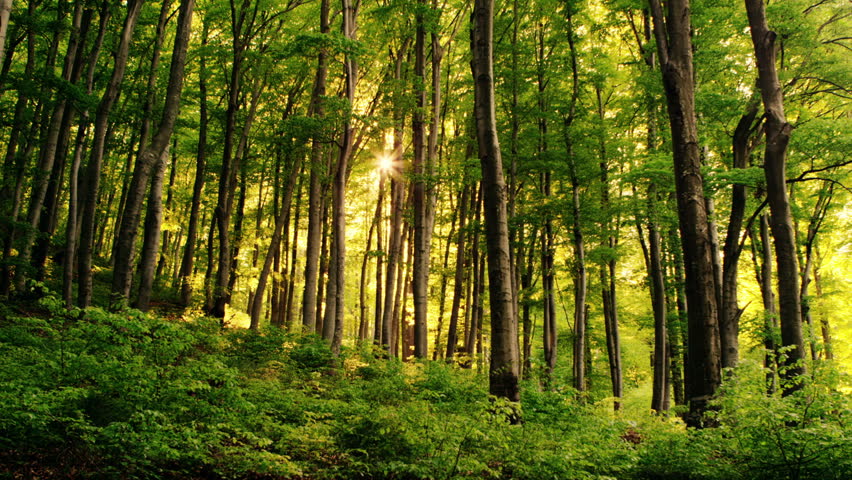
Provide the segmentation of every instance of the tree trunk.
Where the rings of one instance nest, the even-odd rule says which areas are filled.
[[[5,58],[5,43],[10,15],[12,8],[12,0],[0,0],[0,65],[2,65]]]
[[[542,335],[545,364],[544,383],[549,388],[550,380],[557,361],[557,337],[556,310],[555,306],[554,237],[551,214],[546,208],[543,213],[541,245],[541,258],[543,306],[543,330]],[[537,30],[536,52],[537,62],[538,111],[538,157],[544,159],[548,153],[547,134],[548,136],[547,107],[545,96],[548,81],[545,77],[545,50],[544,27],[539,23]],[[544,206],[549,205],[552,199],[550,166],[548,164],[540,175],[541,190]]]
[[[775,66],[776,52],[775,44],[776,34],[768,28],[762,0],[745,0],[758,71],[758,82],[764,106],[765,132],[764,170],[770,214],[770,226],[774,242],[777,267],[777,283],[782,343],[782,347],[787,347],[782,376],[786,381],[782,387],[785,395],[792,393],[802,388],[802,378],[806,371],[804,360],[804,346],[801,321],[801,304],[795,239],[790,205],[786,187],[786,151],[793,127],[785,120],[783,94]]]
[[[587,390],[586,373],[586,342],[587,318],[586,314],[587,274],[585,262],[585,246],[581,223],[580,181],[577,169],[577,159],[573,150],[574,141],[571,129],[575,118],[576,105],[579,98],[579,76],[577,64],[577,52],[575,47],[572,15],[569,10],[567,18],[568,30],[567,34],[571,57],[572,91],[567,114],[563,119],[563,134],[566,146],[566,157],[569,164],[569,171],[572,190],[572,240],[574,251],[574,312],[573,316],[574,330],[573,359],[573,387],[580,392]]]
[[[436,361],[444,356],[445,350],[441,348],[444,323],[444,319],[446,311],[446,300],[447,288],[449,277],[448,269],[450,252],[452,244],[452,240],[455,235],[456,223],[458,220],[458,209],[453,204],[452,199],[450,199],[450,205],[451,215],[450,228],[445,242],[441,272],[441,280],[439,298],[438,324],[437,328],[432,356],[432,360]]]
[[[297,256],[299,246],[300,216],[302,210],[301,205],[303,180],[301,174],[304,167],[300,168],[300,177],[297,189],[295,203],[295,215],[293,223],[293,238],[291,246],[289,273],[287,277],[286,297],[279,302],[282,304],[284,318],[283,322],[291,332],[296,331],[295,324],[298,319],[298,315],[294,315],[294,306],[295,280],[298,261]]]
[[[358,304],[359,308],[358,340],[362,342],[366,341],[368,337],[369,327],[368,320],[367,289],[367,277],[369,261],[372,255],[372,245],[374,233],[379,222],[378,215],[374,215],[367,234],[367,241],[361,264],[361,273],[359,283],[359,300]],[[382,183],[383,177],[380,181],[380,190],[383,186]]]
[[[835,360],[834,359],[833,349],[830,324],[828,315],[822,313],[820,324],[821,330],[821,334],[823,342],[824,358],[829,361]],[[814,268],[814,278],[815,290],[818,297],[821,297],[823,293],[822,288],[822,282],[819,268]]]
[[[801,288],[800,292],[802,315],[802,322],[810,330],[808,334],[812,361],[816,361],[818,357],[818,347],[816,341],[817,335],[813,328],[813,322],[810,305],[812,301],[808,290],[812,274],[815,279],[817,275],[817,269],[814,265],[817,236],[825,219],[832,200],[835,185],[831,183],[820,190],[814,210],[808,223],[807,232],[804,244],[804,265],[801,274]]]
[[[334,298],[329,298],[328,302],[334,302],[336,306],[333,334],[331,340],[331,348],[334,355],[339,354],[342,340],[345,316],[346,270],[346,214],[345,195],[349,161],[353,151],[353,130],[351,117],[347,117],[343,129],[343,133],[338,160],[333,182],[332,197],[333,204],[332,227],[336,273],[335,280],[337,284]],[[344,91],[349,107],[354,109],[356,84],[358,78],[357,63],[352,54],[346,54],[344,61],[344,74],[345,87]],[[356,38],[357,24],[357,5],[350,0],[342,0],[343,19],[342,24],[342,31],[344,38],[354,42]]]
[[[143,244],[138,268],[140,276],[139,289],[134,307],[142,311],[148,311],[150,307],[150,301],[154,282],[156,261],[160,248],[160,236],[163,219],[163,212],[162,193],[166,168],[169,162],[169,147],[167,146],[154,168],[151,180],[150,192],[144,225]]]
[[[387,348],[390,354],[393,349],[393,311],[396,288],[396,277],[402,249],[402,218],[405,186],[399,177],[401,172],[393,171],[391,175],[391,199],[390,203],[391,213],[387,265],[386,263],[387,272],[385,278],[385,298],[382,310],[382,345]],[[402,152],[402,138],[398,134],[401,129],[397,128],[394,137],[394,164],[401,166],[399,157]]]
[[[768,393],[772,393],[777,390],[777,382],[776,378],[778,357],[778,346],[776,340],[778,325],[777,313],[775,296],[772,287],[773,270],[772,265],[772,251],[770,241],[768,213],[759,215],[759,231],[756,236],[752,231],[752,245],[756,279],[761,291],[761,296],[764,308],[764,323],[763,340],[765,352],[764,359],[764,367],[767,372],[766,376]]]
[[[73,297],[74,277],[79,231],[79,188],[81,184],[79,177],[79,172],[84,150],[84,145],[88,137],[90,122],[90,114],[88,108],[81,111],[72,163],[69,174],[69,184],[68,215],[66,223],[66,237],[65,254],[63,263],[63,297],[66,307],[70,309],[74,305]],[[86,77],[86,93],[91,96],[94,85],[94,77],[108,22],[110,17],[105,7],[101,12],[97,37],[88,58],[88,67]]]
[[[112,287],[113,301],[126,301],[129,297],[133,276],[132,268],[137,231],[144,197],[153,168],[157,165],[162,169],[167,161],[167,152],[179,111],[184,78],[184,72],[191,29],[194,6],[194,0],[181,0],[178,22],[163,113],[159,125],[150,145],[142,144],[142,149],[136,163],[125,203],[124,213],[114,249],[114,271]],[[151,261],[155,261],[159,248],[159,230],[162,218],[145,224],[157,229],[157,241],[146,242],[147,247],[154,249]],[[148,211],[156,216],[162,216],[162,177],[159,184],[160,192],[155,195],[153,185],[151,189],[152,197],[156,196],[155,203],[159,205]],[[140,305],[143,310],[147,307],[146,297],[150,297],[150,291],[140,291]],[[164,171],[157,170],[157,175],[163,175]],[[152,65],[152,69],[156,69],[156,65]]]
[[[716,281],[713,265],[712,239],[705,204],[694,100],[693,67],[689,0],[671,0],[667,5],[669,14],[665,19],[659,0],[649,0],[671,128],[678,215],[684,261],[688,311],[688,334],[687,395],[690,405],[690,413],[687,417],[687,425],[700,427],[703,423],[703,414],[721,382],[721,368]]]
[[[285,220],[291,207],[292,191],[295,185],[301,168],[300,161],[296,160],[290,167],[291,169],[285,186],[285,190],[281,207],[275,220],[275,224],[272,238],[266,254],[263,266],[258,278],[258,283],[250,307],[250,328],[253,330],[258,330],[260,325],[260,319],[265,299],[265,290],[269,275],[272,270],[272,266],[276,253],[280,251],[280,246]],[[295,256],[291,261],[295,262]]]
[[[620,342],[616,288],[616,261],[615,250],[618,242],[617,233],[620,226],[618,218],[609,218],[617,212],[611,206],[609,187],[609,169],[606,144],[607,134],[605,126],[606,117],[605,112],[605,103],[602,98],[600,86],[595,88],[596,92],[598,120],[601,126],[601,132],[599,137],[601,196],[601,206],[606,220],[602,221],[604,230],[607,234],[606,239],[602,241],[602,247],[610,251],[609,258],[600,268],[601,289],[608,360],[613,396],[615,400],[612,407],[617,411],[621,408],[620,399],[623,394]]]
[[[495,108],[493,62],[493,0],[475,0],[472,15],[471,45],[473,58],[471,63],[474,81],[475,113],[479,151],[482,173],[491,314],[491,359],[489,369],[489,390],[491,394],[515,402],[520,401],[518,335],[512,284],[512,269],[509,256],[508,229],[506,199],[506,186],[503,178],[501,153],[498,139]]]
[[[82,205],[83,209],[80,230],[80,245],[78,253],[78,289],[78,304],[82,307],[90,306],[92,298],[92,268],[97,204],[107,131],[107,124],[111,110],[118,96],[121,83],[126,69],[130,43],[144,0],[130,0],[127,4],[127,13],[115,57],[113,70],[110,80],[98,106],[94,123],[93,145],[91,149],[89,162],[86,171],[86,182]]]
[[[172,158],[171,167],[169,170],[169,182],[167,187],[165,204],[164,205],[164,215],[168,212],[172,211],[173,207],[174,193],[176,177],[178,169],[177,140],[173,138],[171,150]],[[172,230],[164,230],[162,233],[161,247],[157,262],[155,274],[155,279],[160,279],[164,274],[168,262],[170,258],[175,258],[169,250],[172,248]]]
[[[446,360],[451,363],[454,359],[458,343],[458,323],[462,297],[464,296],[465,272],[465,254],[466,250],[465,239],[468,233],[466,224],[468,213],[469,193],[472,187],[468,183],[462,187],[459,203],[459,227],[457,231],[456,253],[453,296],[447,338]]]
[[[384,250],[383,239],[383,234],[385,223],[384,215],[383,200],[385,195],[384,190],[385,181],[387,172],[380,171],[380,182],[375,216],[377,221],[377,244],[376,249],[377,253],[376,266],[375,297],[374,327],[373,334],[373,344],[379,346],[383,345],[383,329],[382,324],[384,299],[383,294],[383,260],[386,254]]]
[[[25,91],[18,93],[11,131],[7,142],[3,168],[3,182],[0,186],[0,198],[11,198],[11,205],[7,212],[7,204],[4,204],[0,214],[8,217],[13,224],[18,221],[20,210],[20,201],[28,157],[26,153],[27,134],[25,130],[29,129],[33,133],[28,136],[34,138],[38,123],[38,111],[44,103],[40,101],[35,108],[28,108],[29,94]],[[0,236],[3,242],[2,264],[0,264],[0,295],[4,296],[8,295],[11,285],[11,260],[15,237],[15,229],[9,229]],[[34,75],[36,54],[36,34],[33,28],[28,28],[26,33],[27,43],[27,58],[23,74],[29,78]],[[34,0],[29,0],[27,16],[33,16],[36,9]],[[34,113],[32,121],[28,126],[25,119],[30,111]]]
[[[663,273],[660,235],[654,221],[650,221],[648,226],[649,236],[649,272],[654,320],[653,384],[651,409],[657,412],[665,411],[669,391],[666,379],[668,372],[668,354],[667,349],[666,314],[665,285]],[[654,194],[650,191],[649,197]]]
[[[303,325],[307,332],[316,332],[316,307],[318,287],[318,267],[321,238],[321,197],[322,193],[321,182],[322,170],[324,166],[321,132],[317,131],[312,141],[310,173],[308,222],[304,275],[305,279],[302,310]],[[318,55],[318,63],[310,107],[310,114],[322,122],[324,114],[323,99],[326,89],[327,65],[327,54],[324,49],[320,49]],[[329,31],[329,0],[321,0],[320,31],[321,35],[327,35]]]
[[[414,357],[423,359],[428,355],[427,337],[428,333],[428,298],[427,294],[429,271],[429,247],[427,243],[426,206],[424,167],[426,153],[424,144],[425,130],[426,91],[425,86],[425,59],[426,55],[425,40],[426,35],[424,21],[425,0],[419,0],[415,15],[416,28],[415,39],[414,91],[415,106],[412,116],[412,131],[413,153],[412,170],[414,247],[413,290],[414,318]]]
[[[745,184],[734,184],[732,188],[731,208],[726,236],[723,248],[722,287],[722,302],[720,320],[720,335],[722,368],[733,368],[737,366],[739,350],[739,319],[743,311],[738,305],[737,291],[738,264],[741,252],[740,239],[747,197]],[[742,116],[734,132],[732,143],[734,169],[743,169],[748,166],[749,148],[749,141],[757,111],[757,103],[749,103],[747,112]]]
[[[63,128],[67,130],[70,124],[71,111],[66,112],[68,96],[63,92],[57,92],[57,98],[54,104],[45,136],[40,150],[38,162],[33,181],[27,218],[27,227],[24,232],[18,255],[18,263],[15,273],[15,285],[18,291],[23,290],[25,281],[29,276],[29,265],[37,233],[40,229],[40,222],[51,178],[54,174],[54,165],[58,156],[56,152],[62,152],[63,161],[57,167],[64,167],[64,153],[60,147]],[[77,59],[82,56],[82,49],[86,39],[80,35],[85,33],[81,28],[83,16],[83,2],[77,1],[74,6],[71,29],[72,33],[69,39],[60,80],[67,82],[74,80],[74,69],[79,70],[80,63]],[[14,238],[17,230],[14,223],[9,237]],[[55,42],[61,42],[61,35],[58,31],[54,37]],[[64,9],[60,7],[57,12],[60,19],[64,16]],[[56,172],[57,183],[60,175]]]
[[[186,242],[179,275],[180,287],[180,304],[186,307],[190,304],[193,289],[191,276],[195,259],[196,238],[198,227],[198,219],[204,186],[206,163],[208,122],[207,101],[207,80],[206,57],[203,53],[208,41],[209,29],[208,22],[204,18],[202,29],[201,52],[199,56],[199,134],[196,155],[196,165]]]

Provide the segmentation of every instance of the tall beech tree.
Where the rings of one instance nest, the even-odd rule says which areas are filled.
[[[721,364],[719,330],[719,313],[716,297],[716,278],[714,274],[712,240],[706,208],[695,108],[690,12],[689,0],[675,0],[667,2],[667,16],[658,0],[649,0],[659,63],[666,95],[671,132],[679,226],[684,260],[688,315],[687,397],[690,405],[689,425],[697,426],[702,423],[702,415],[721,382]]]
[[[489,390],[491,394],[513,401],[520,401],[519,383],[519,364],[517,320],[512,285],[512,268],[510,263],[506,198],[506,185],[503,178],[502,160],[497,132],[494,91],[493,58],[493,29],[494,7],[493,0],[475,0],[471,20],[471,46],[473,59],[471,63],[474,81],[474,108],[479,154],[482,171],[491,319],[491,355],[489,367]]]
[[[129,186],[122,221],[116,241],[114,252],[114,269],[112,290],[117,299],[128,300],[133,276],[132,268],[137,233],[143,201],[152,173],[157,177],[151,185],[151,195],[148,202],[150,221],[160,224],[154,217],[162,217],[162,206],[154,207],[162,201],[162,183],[168,156],[168,149],[179,112],[183,87],[185,66],[195,4],[194,0],[181,0],[178,15],[178,26],[176,31],[168,82],[162,116],[157,129],[151,140],[150,145],[144,145],[137,159],[132,180]],[[151,292],[154,263],[159,250],[158,246],[148,246],[154,250],[146,254],[150,264],[143,266],[143,270],[148,269],[152,271],[143,273],[145,281],[140,291],[137,306],[143,310],[147,310]],[[146,230],[155,229],[157,233],[151,232],[152,238],[159,239],[159,225],[149,224],[146,215]],[[162,8],[167,8],[167,1]]]
[[[322,132],[318,130],[314,135],[311,146],[310,162],[309,199],[307,240],[304,275],[305,280],[302,307],[302,319],[304,328],[308,332],[316,331],[316,311],[320,249],[321,215],[321,182],[323,163],[323,143]],[[321,45],[317,55],[317,67],[311,99],[309,114],[319,119],[323,119],[324,111],[324,98],[326,87],[328,54],[326,45]],[[329,0],[321,0],[320,9],[320,35],[327,35],[329,31]]]
[[[198,89],[199,95],[198,102],[199,106],[198,141],[196,149],[195,171],[185,244],[178,277],[180,288],[180,303],[186,307],[190,304],[193,289],[191,277],[194,264],[199,221],[199,216],[205,180],[205,174],[207,159],[208,112],[206,55],[203,50],[207,45],[209,34],[209,22],[206,18],[202,22],[201,42],[202,50],[198,59]]]
[[[130,0],[127,4],[127,12],[115,54],[113,71],[110,80],[98,106],[94,122],[93,143],[85,177],[86,181],[82,202],[82,220],[80,226],[80,235],[78,257],[78,304],[82,307],[90,307],[92,300],[92,272],[95,241],[96,212],[107,131],[107,125],[111,111],[119,94],[121,84],[126,70],[130,44],[137,21],[141,12],[144,0]]]
[[[799,284],[799,271],[791,209],[786,184],[786,158],[787,148],[793,128],[785,118],[783,93],[776,69],[776,33],[768,28],[763,0],[746,0],[745,2],[758,72],[758,84],[764,106],[765,128],[764,172],[767,198],[770,210],[770,227],[774,241],[777,275],[778,299],[782,346],[787,347],[782,375],[788,381],[782,386],[786,395],[802,388],[802,376],[806,371],[804,363],[805,352],[802,330],[801,302]]]

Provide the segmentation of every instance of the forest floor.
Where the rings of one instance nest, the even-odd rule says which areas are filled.
[[[193,479],[842,479],[852,478],[852,430],[849,397],[838,392],[839,375],[828,366],[818,370],[800,393],[786,398],[765,394],[763,369],[746,362],[723,387],[713,413],[720,426],[699,430],[686,429],[676,414],[651,415],[640,387],[626,397],[622,411],[613,412],[613,399],[602,394],[578,395],[560,369],[545,390],[537,378],[524,381],[520,425],[507,421],[519,407],[487,396],[487,377],[474,369],[463,369],[441,362],[409,362],[381,359],[370,345],[349,346],[336,358],[318,337],[295,335],[276,328],[256,332],[240,329],[221,330],[216,320],[175,314],[147,315],[136,311],[66,310],[52,293],[43,291],[30,300],[0,305],[0,478]]]

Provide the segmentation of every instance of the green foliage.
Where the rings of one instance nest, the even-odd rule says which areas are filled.
[[[849,399],[836,392],[839,380],[830,368],[819,368],[801,392],[789,397],[765,394],[764,371],[748,362],[729,378],[715,406],[719,428],[688,432],[677,418],[655,417],[645,412],[612,414],[610,399],[579,398],[558,374],[547,391],[530,382],[523,387],[522,407],[488,398],[484,375],[440,362],[407,363],[377,358],[370,348],[347,350],[336,360],[323,340],[272,328],[261,331],[222,331],[214,319],[163,320],[134,311],[64,310],[61,301],[40,287],[41,301],[17,314],[6,306],[0,314],[0,473],[14,476],[38,464],[41,478],[203,478],[332,479],[381,478],[646,479],[847,478],[852,473],[850,428],[842,422],[849,414]],[[514,425],[508,420],[519,415],[523,422]]]

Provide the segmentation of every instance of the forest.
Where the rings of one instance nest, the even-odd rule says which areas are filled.
[[[532,0],[0,0],[0,478],[185,479],[852,479],[852,237],[852,4],[845,0]]]

